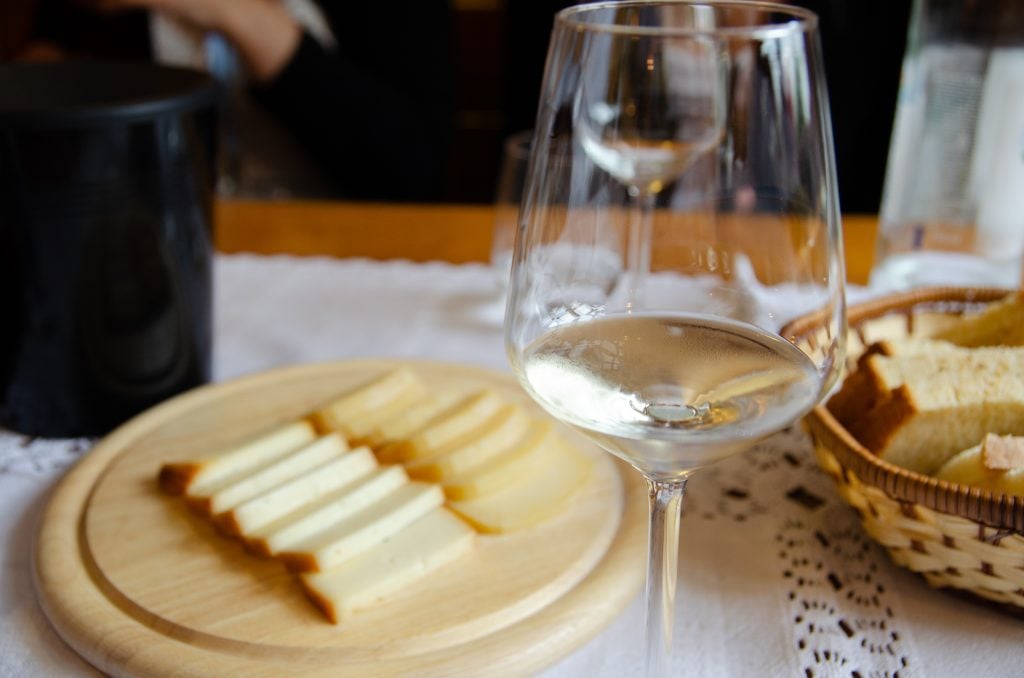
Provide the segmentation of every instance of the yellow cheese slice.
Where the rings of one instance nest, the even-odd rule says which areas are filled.
[[[415,458],[408,461],[406,467],[409,474],[415,478],[432,481],[437,481],[452,475],[466,472],[481,465],[513,448],[528,430],[531,420],[522,408],[514,405],[506,405],[477,430],[471,440],[455,447],[444,449],[433,455]]]
[[[455,500],[470,499],[494,492],[523,481],[527,476],[534,476],[543,471],[546,461],[544,455],[559,453],[554,447],[562,443],[548,422],[533,422],[529,431],[511,449],[481,465],[464,472],[445,475],[442,480],[443,488],[448,499]]]
[[[423,395],[425,387],[410,369],[403,368],[389,372],[374,380],[363,385],[325,405],[310,416],[317,428],[324,432],[337,430],[348,436],[348,431],[359,428],[362,420],[383,409],[400,399]]]
[[[370,505],[375,503],[409,481],[403,467],[395,465],[379,468],[368,475],[334,493],[251,534],[245,535],[254,549],[265,555],[273,555],[292,548],[297,544],[327,529]]]
[[[465,554],[471,547],[475,534],[471,528],[443,508],[436,508],[355,558],[327,571],[302,575],[301,580],[308,594],[334,624],[355,612],[378,604],[389,595],[422,579],[435,570]]]
[[[378,448],[388,443],[407,438],[428,425],[434,420],[457,404],[463,398],[456,392],[443,392],[439,394],[430,394],[405,408],[395,412],[393,416],[379,422],[361,438],[354,442],[367,445],[373,448]]]
[[[159,472],[159,481],[162,488],[171,494],[180,494],[187,489],[196,492],[207,492],[219,485],[226,484],[250,470],[265,464],[313,441],[317,434],[311,422],[303,419],[276,427],[240,443],[194,460],[164,465]]]
[[[357,416],[350,417],[348,421],[341,425],[341,429],[346,437],[355,445],[367,445],[374,431],[385,422],[392,420],[411,407],[423,400],[424,392],[420,389],[410,389],[399,394],[392,400],[379,408],[361,413]]]
[[[311,443],[276,460],[238,479],[208,496],[204,496],[191,489],[186,491],[191,503],[210,513],[222,513],[266,491],[344,454],[348,449],[346,442],[339,434],[333,433],[321,437]]]
[[[363,447],[344,454],[340,457],[264,492],[217,516],[217,525],[230,534],[250,534],[262,527],[276,521],[365,476],[378,466],[370,449]]]
[[[408,482],[377,502],[321,532],[297,543],[287,550],[280,553],[279,557],[289,568],[303,572],[328,570],[378,544],[435,508],[443,504],[444,496],[440,486],[415,482]]]
[[[448,447],[454,447],[470,440],[489,418],[493,417],[504,404],[494,391],[486,390],[471,395],[428,426],[406,439],[386,445],[378,453],[380,460],[386,463],[403,462],[436,454]]]
[[[480,531],[487,533],[505,533],[526,528],[540,523],[556,514],[566,499],[586,482],[592,470],[593,462],[576,449],[564,443],[552,448],[549,454],[541,455],[542,465],[504,489],[476,498],[449,502],[447,506]]]

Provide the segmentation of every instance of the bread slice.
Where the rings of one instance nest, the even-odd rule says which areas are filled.
[[[847,429],[851,431],[851,424],[875,407],[879,401],[886,397],[893,386],[880,383],[875,373],[865,367],[873,356],[877,355],[889,357],[922,354],[931,354],[966,351],[947,342],[925,339],[916,339],[905,338],[883,340],[871,344],[858,359],[856,369],[846,377],[840,389],[832,396],[827,405],[828,409]]]
[[[857,416],[848,416],[840,422],[866,447],[888,462],[922,473],[932,474],[951,456],[975,444],[988,433],[1022,435],[1024,429],[1024,348],[993,347],[962,351],[942,351],[890,356],[876,354],[869,356],[858,370],[877,392],[875,404]]]
[[[1024,346],[1024,292],[1014,292],[1002,300],[987,306],[981,313],[965,316],[951,326],[933,334],[932,338],[952,343],[962,347],[1005,346]]]

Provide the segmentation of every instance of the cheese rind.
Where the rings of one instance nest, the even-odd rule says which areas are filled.
[[[374,545],[380,543],[433,509],[444,504],[444,494],[439,486],[410,481],[371,505],[325,530],[295,544],[289,549],[279,554],[280,559],[291,569],[303,572],[328,570],[358,555]]]
[[[189,461],[162,465],[158,479],[163,490],[172,494],[179,494],[187,490],[202,492],[219,485],[228,483],[234,478],[240,477],[250,470],[265,464],[313,441],[317,436],[314,426],[310,421],[303,419],[275,427],[235,445]]]
[[[553,447],[550,454],[541,455],[542,463],[518,481],[498,491],[475,498],[449,502],[448,507],[480,531],[487,533],[506,533],[533,526],[551,517],[559,511],[567,498],[585,483],[592,471],[593,461],[571,446],[563,443]]]
[[[218,525],[229,534],[243,535],[253,533],[260,528],[274,522],[332,492],[360,479],[377,467],[376,460],[370,450],[364,447],[345,453],[340,457],[261,494],[217,516]]]
[[[186,491],[191,503],[210,513],[222,513],[270,489],[340,456],[348,450],[348,446],[343,438],[335,432],[321,437],[304,447],[287,454],[217,490],[208,496],[190,489]]]
[[[472,440],[451,448],[442,450],[434,455],[409,460],[405,466],[411,477],[431,481],[437,481],[448,476],[465,472],[480,466],[512,449],[529,429],[531,421],[527,414],[520,407],[513,405],[505,405],[478,430]]]
[[[416,582],[446,564],[465,554],[472,546],[475,535],[472,529],[445,509],[438,507],[362,554],[337,567],[323,572],[302,574],[301,580],[309,596],[325,613],[332,622],[337,623],[357,611],[379,603],[389,595]]]
[[[266,555],[274,555],[286,550],[375,503],[410,481],[402,466],[386,466],[360,478],[358,482],[350,485],[252,534],[245,535],[255,549]]]

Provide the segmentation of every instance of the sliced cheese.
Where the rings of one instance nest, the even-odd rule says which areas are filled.
[[[376,379],[365,384],[323,406],[310,416],[314,423],[321,431],[340,431],[348,436],[347,431],[359,428],[361,419],[387,408],[396,401],[414,396],[421,396],[425,391],[424,386],[410,369],[404,368],[389,372]]]
[[[367,445],[374,431],[385,422],[393,419],[422,400],[424,395],[422,389],[409,389],[399,394],[391,401],[374,410],[366,411],[357,416],[349,417],[349,420],[341,424],[341,429],[349,440],[358,445]]]
[[[328,570],[380,543],[433,509],[443,504],[444,496],[439,486],[415,482],[409,482],[357,513],[325,530],[295,544],[289,549],[280,553],[279,557],[289,568],[303,572]]]
[[[477,431],[471,440],[460,445],[442,450],[434,455],[412,459],[407,464],[407,470],[412,477],[432,481],[437,481],[452,475],[466,472],[480,466],[512,449],[522,438],[529,428],[531,420],[522,408],[514,405],[505,405]]]
[[[217,516],[218,523],[227,533],[246,535],[312,503],[332,492],[361,479],[377,467],[377,462],[369,448],[362,447],[344,454],[338,458],[279,485]]]
[[[178,494],[188,489],[194,492],[205,492],[218,485],[225,484],[253,469],[265,464],[313,441],[317,434],[311,422],[303,419],[276,427],[238,444],[194,460],[164,465],[159,474],[159,481],[162,488],[169,493]]]
[[[266,555],[274,555],[282,551],[294,548],[296,544],[308,539],[380,500],[408,482],[408,477],[402,466],[387,466],[378,469],[336,492],[331,494],[316,502],[246,536],[253,548]]]
[[[501,490],[475,498],[449,502],[448,506],[480,531],[487,533],[504,533],[526,528],[540,523],[556,514],[566,499],[585,483],[592,470],[593,462],[581,452],[564,443],[552,448],[549,454],[540,456],[540,464],[532,468],[530,473]]]
[[[339,434],[333,433],[321,437],[311,443],[248,474],[206,496],[192,489],[186,491],[191,503],[210,513],[222,513],[260,494],[343,455],[348,449],[346,442]]]
[[[448,500],[464,500],[482,496],[523,481],[528,477],[535,475],[544,468],[546,461],[542,456],[559,452],[553,448],[562,443],[548,422],[534,422],[527,434],[521,439],[511,449],[481,465],[464,472],[445,475],[441,482]]]
[[[302,575],[301,580],[309,596],[325,613],[332,622],[336,623],[355,612],[381,602],[389,595],[416,582],[442,566],[465,554],[471,547],[475,534],[471,528],[443,508],[436,508],[360,555],[332,569],[322,572]]]
[[[428,425],[434,420],[457,404],[463,398],[456,392],[443,392],[439,394],[431,394],[400,410],[391,417],[379,422],[362,438],[355,441],[377,449],[388,443],[407,438]]]
[[[471,395],[428,426],[406,439],[386,445],[377,454],[384,463],[404,462],[418,458],[431,456],[447,448],[459,445],[469,441],[483,424],[498,412],[504,404],[494,391],[486,390]]]

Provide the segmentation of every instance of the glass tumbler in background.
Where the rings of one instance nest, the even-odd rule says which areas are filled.
[[[988,285],[1012,287],[1020,283],[1021,259],[1024,247],[1024,9],[1020,0],[993,0],[981,4],[970,0],[914,0],[886,175],[872,286],[893,291],[926,285]]]
[[[505,140],[496,190],[496,209],[491,252],[491,263],[500,286],[503,291],[507,285],[510,271],[516,229],[533,136],[532,130],[525,130],[512,135]]]

